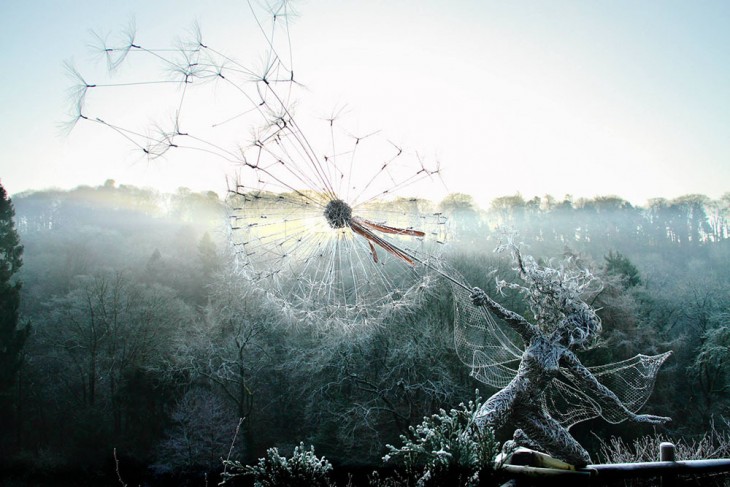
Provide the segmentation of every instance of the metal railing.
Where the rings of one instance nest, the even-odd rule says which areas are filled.
[[[581,468],[577,468],[538,452],[522,449],[515,452],[507,462],[500,464],[498,468],[512,478],[502,487],[532,484],[551,484],[558,480],[585,485],[621,479],[659,477],[662,487],[669,487],[676,484],[678,475],[705,475],[730,471],[730,459],[715,459],[676,461],[674,444],[667,442],[660,444],[659,461],[650,462],[604,464],[588,465]]]

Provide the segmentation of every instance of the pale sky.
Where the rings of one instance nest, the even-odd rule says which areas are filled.
[[[470,193],[484,207],[494,197],[520,193],[526,198],[543,195],[585,197],[614,194],[640,205],[650,198],[702,193],[716,199],[730,190],[730,1],[586,1],[394,0],[388,1],[310,0],[297,3],[298,16],[291,29],[297,78],[308,87],[308,104],[321,107],[323,113],[345,104],[364,126],[381,128],[391,138],[440,161],[448,191]],[[245,1],[134,0],[125,2],[92,0],[0,0],[0,42],[6,66],[0,79],[0,146],[0,179],[10,194],[32,189],[71,188],[81,184],[100,185],[109,177],[120,183],[155,187],[168,192],[182,185],[196,190],[225,189],[224,168],[213,166],[175,166],[173,161],[142,162],[122,140],[99,139],[82,130],[63,136],[57,126],[66,118],[70,82],[62,66],[68,59],[81,69],[94,63],[87,47],[92,29],[101,33],[121,31],[134,17],[139,37],[160,45],[170,45],[197,20],[206,39],[228,52],[244,54],[263,45]]]

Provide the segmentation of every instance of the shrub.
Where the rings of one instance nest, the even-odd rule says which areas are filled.
[[[487,426],[480,428],[476,423],[476,416],[481,406],[481,399],[477,393],[476,399],[467,404],[461,403],[458,408],[447,411],[441,409],[439,413],[425,418],[421,424],[410,428],[410,436],[400,436],[404,444],[398,448],[387,444],[389,452],[383,459],[386,464],[392,462],[402,465],[408,479],[414,481],[418,486],[447,484],[452,485],[477,486],[494,472],[494,460],[499,450],[499,444],[495,439],[493,430]]]
[[[607,463],[624,463],[651,462],[659,460],[659,445],[663,442],[671,442],[675,444],[676,460],[680,461],[725,458],[730,457],[730,433],[726,431],[720,432],[714,426],[699,439],[693,440],[679,439],[675,441],[665,436],[656,433],[638,438],[629,444],[616,437],[612,437],[607,441],[600,440],[599,458]],[[729,478],[727,472],[718,474],[699,474],[691,476],[683,476],[681,485],[726,486]],[[656,485],[656,479],[627,479],[621,484],[625,487],[646,487]]]
[[[313,445],[309,450],[305,449],[304,444],[300,443],[299,447],[295,447],[291,457],[287,458],[281,455],[276,447],[268,449],[266,457],[259,459],[257,464],[253,466],[245,466],[238,462],[228,460],[224,461],[225,470],[223,474],[223,482],[242,475],[252,477],[255,487],[328,487],[333,485],[328,476],[333,467],[325,457],[316,457]]]
[[[676,446],[676,460],[695,460],[730,457],[730,431],[718,431],[714,426],[699,439],[693,440],[680,439],[676,441],[661,434],[648,435],[635,439],[631,445],[627,444],[620,438],[612,437],[607,441],[602,440],[598,456],[607,463],[629,463],[659,461],[659,445],[663,442],[672,442]]]

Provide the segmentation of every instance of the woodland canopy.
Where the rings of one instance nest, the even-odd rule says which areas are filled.
[[[16,277],[21,283],[20,317],[30,328],[14,383],[3,391],[3,414],[12,419],[0,434],[0,452],[6,468],[37,472],[80,471],[111,475],[115,451],[122,464],[148,472],[217,471],[228,453],[241,417],[233,457],[252,464],[272,446],[290,451],[302,441],[337,465],[379,467],[389,445],[428,415],[472,399],[476,388],[486,398],[494,392],[471,377],[454,352],[452,310],[448,288],[435,282],[416,306],[390,316],[381,326],[337,331],[297,324],[262,300],[259,291],[237,276],[226,241],[226,210],[218,195],[185,190],[169,194],[108,182],[101,186],[31,192],[14,195],[15,225],[24,249],[23,264]],[[447,216],[451,235],[442,255],[472,283],[497,297],[505,306],[527,316],[530,312],[516,294],[497,295],[494,280],[514,278],[509,260],[493,251],[500,238],[500,227],[511,226],[529,254],[546,262],[572,254],[601,277],[604,287],[593,303],[603,321],[603,344],[582,357],[587,365],[615,362],[636,355],[675,351],[663,368],[645,411],[675,418],[661,431],[671,437],[693,439],[713,428],[728,429],[730,361],[730,193],[717,201],[702,195],[652,200],[640,208],[614,195],[589,199],[509,196],[495,199],[489,208],[478,208],[468,195],[457,194],[418,206]],[[571,431],[593,453],[599,449],[598,438],[621,437],[629,441],[652,429],[590,420]]]

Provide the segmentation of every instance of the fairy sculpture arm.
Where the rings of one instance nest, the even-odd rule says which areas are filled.
[[[474,286],[470,297],[474,306],[485,306],[493,313],[500,318],[520,335],[525,342],[529,343],[531,339],[540,333],[537,327],[518,314],[505,308],[490,297],[480,288]]]
[[[583,365],[575,354],[567,350],[562,355],[563,363],[567,368],[571,376],[576,379],[579,384],[593,393],[593,398],[607,402],[612,404],[616,407],[624,414],[626,418],[635,422],[654,424],[662,424],[671,420],[671,418],[646,414],[637,414],[628,409],[624,403],[609,389],[598,381],[588,368]]]

